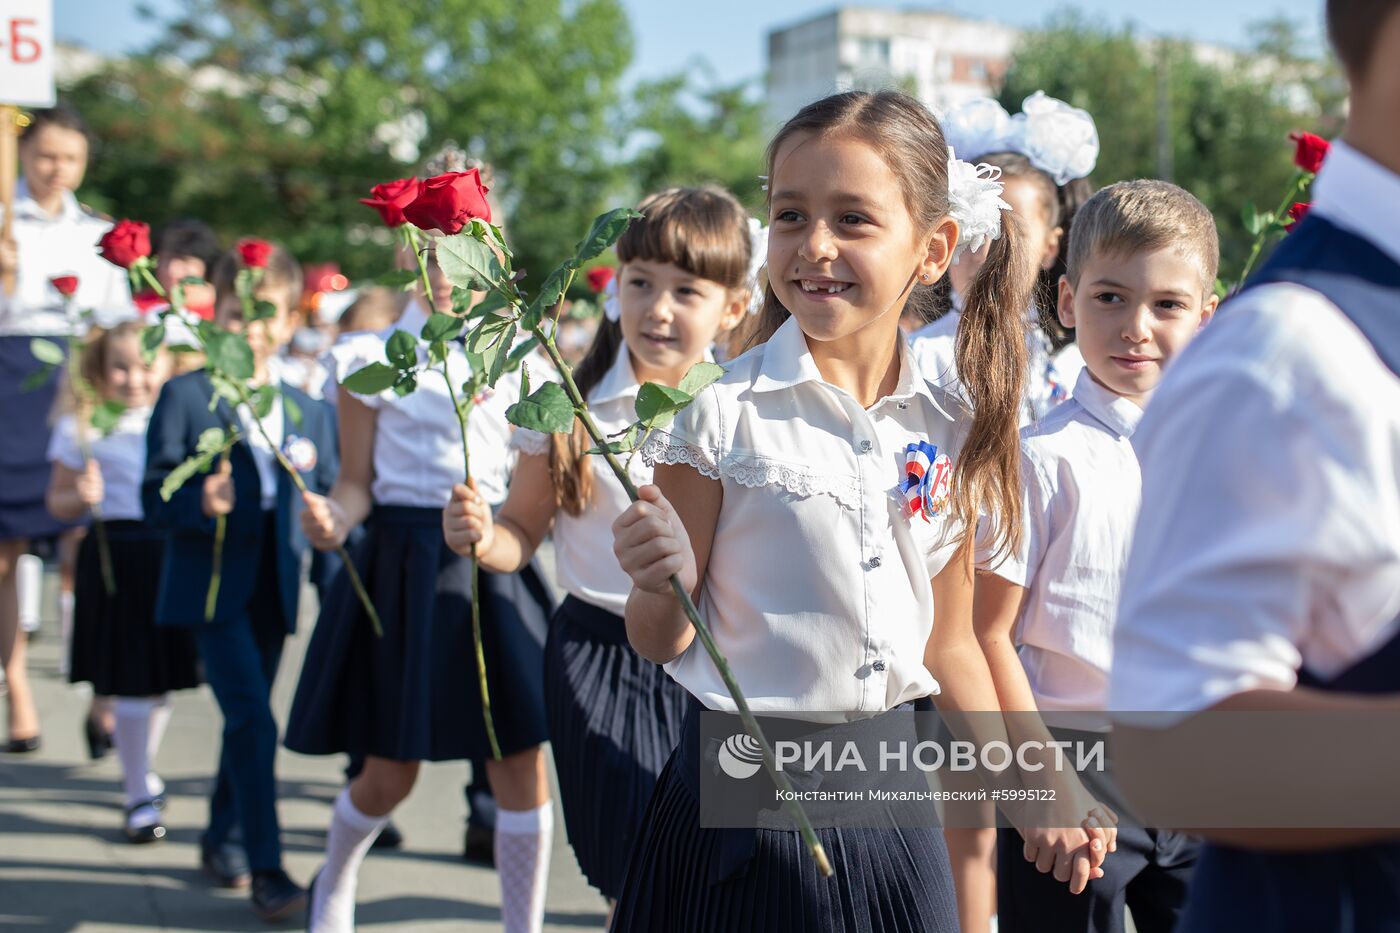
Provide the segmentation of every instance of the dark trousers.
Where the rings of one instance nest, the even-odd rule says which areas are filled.
[[[235,621],[216,625],[199,625],[194,628],[206,676],[224,717],[223,740],[215,788],[210,801],[210,817],[205,839],[206,845],[217,846],[229,840],[235,828],[240,828],[250,867],[253,871],[281,869],[282,859],[274,766],[279,731],[270,706],[270,696],[287,632],[278,600],[275,565],[265,557],[246,616]],[[271,552],[270,538],[264,540],[264,552]]]
[[[1024,840],[1016,829],[999,829],[997,840],[997,879],[998,925],[1001,933],[1124,933],[1126,908],[1131,910],[1137,933],[1171,933],[1185,906],[1187,887],[1200,845],[1195,838],[1174,831],[1145,829],[1131,817],[1111,777],[1111,761],[1108,773],[1086,772],[1080,776],[1089,792],[1119,814],[1117,848],[1103,862],[1104,878],[1092,880],[1080,895],[1070,893],[1068,884],[1037,870],[1034,863],[1024,860]],[[1052,728],[1055,738],[1072,740],[1086,738],[1086,734]]]

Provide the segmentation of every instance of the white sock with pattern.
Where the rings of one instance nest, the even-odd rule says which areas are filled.
[[[542,930],[551,850],[554,818],[551,802],[547,802],[534,810],[516,811],[497,809],[494,852],[501,888],[503,926],[506,933],[538,933]]]
[[[354,929],[354,912],[359,869],[374,839],[387,821],[388,816],[374,817],[361,813],[353,804],[347,785],[336,798],[330,827],[327,836],[326,860],[316,877],[310,915],[311,933],[351,933]]]

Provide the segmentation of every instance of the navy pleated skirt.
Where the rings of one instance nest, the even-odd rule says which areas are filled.
[[[345,573],[338,574],[332,583],[307,650],[286,733],[285,746],[303,754],[366,754],[401,761],[481,760],[490,756],[471,629],[471,561],[452,552],[442,540],[440,509],[376,505],[365,536],[351,556],[380,616],[384,635],[377,636]],[[504,755],[542,744],[547,738],[543,693],[543,645],[553,600],[532,566],[517,574],[480,573],[481,621],[485,662],[494,728]]]
[[[608,898],[620,896],[628,860],[659,775],[678,742],[689,696],[660,666],[640,656],[627,641],[623,618],[569,595],[552,618],[545,653],[546,712],[568,838],[584,876]]]
[[[70,660],[70,681],[91,683],[96,695],[141,698],[199,686],[198,653],[191,628],[155,625],[155,607],[164,549],[164,535],[137,521],[109,521],[104,523],[115,583],[115,593],[108,595],[103,581],[97,535],[91,528],[79,546],[76,566],[73,627]]]
[[[833,877],[823,879],[797,831],[766,829],[708,829],[699,826],[700,705],[692,699],[678,746],[660,777],[632,855],[621,898],[616,907],[612,932],[724,933],[954,933],[960,928],[947,851],[940,828],[884,828],[840,827],[815,830],[834,868]]]
[[[60,374],[52,373],[38,386],[25,386],[25,382],[44,368],[31,351],[32,336],[0,336],[0,422],[4,427],[4,442],[0,444],[0,540],[49,538],[73,526],[53,518],[46,509],[45,500],[51,469],[47,454],[51,431],[51,420]],[[66,347],[65,338],[47,338],[61,347]]]

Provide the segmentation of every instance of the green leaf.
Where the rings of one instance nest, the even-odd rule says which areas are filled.
[[[258,420],[266,419],[271,413],[277,397],[277,389],[271,385],[258,387],[251,395],[251,409]]]
[[[499,261],[490,247],[479,239],[467,233],[460,233],[456,235],[437,239],[436,256],[440,267],[450,282],[455,286],[473,291],[485,291],[504,277]]]
[[[449,351],[447,342],[443,341],[436,341],[429,344],[427,350],[428,358],[430,366],[441,365],[445,363],[447,359]]]
[[[342,383],[349,391],[363,395],[376,395],[390,388],[398,381],[399,373],[397,369],[384,363],[373,362],[347,376]]]
[[[677,388],[693,398],[699,395],[702,390],[724,376],[725,372],[724,368],[714,363],[706,361],[702,361],[693,365],[682,379]]]
[[[417,387],[417,381],[416,374],[411,371],[400,371],[398,374],[398,381],[394,384],[393,389],[397,396],[403,397],[413,393]]]
[[[46,384],[56,371],[56,367],[46,364],[28,375],[22,382],[20,388],[21,392],[30,392],[40,388]]]
[[[501,337],[509,331],[513,331],[514,323],[510,318],[503,317],[496,315],[490,315],[473,329],[467,341],[467,348],[473,352],[484,354],[487,348],[499,342]]]
[[[301,427],[303,420],[303,413],[301,408],[290,396],[285,393],[281,393],[285,413],[288,419],[297,427]]]
[[[606,451],[616,456],[629,453],[635,450],[642,428],[641,423],[634,423],[623,431],[609,436],[621,438],[619,440],[611,441],[605,445]],[[591,455],[602,455],[603,450],[595,446],[588,449],[585,453]]]
[[[510,353],[510,363],[507,368],[512,369],[515,365],[520,364],[535,350],[539,343],[538,338],[531,336],[526,339],[516,344]]]
[[[490,353],[494,354],[490,360],[489,373],[486,380],[488,385],[494,387],[506,370],[509,359],[509,353],[516,336],[516,325],[512,322],[502,337],[490,349]]]
[[[462,318],[440,313],[435,311],[423,326],[420,336],[425,342],[445,341],[454,339],[462,330],[465,324]]]
[[[271,319],[276,317],[277,313],[277,307],[272,303],[265,300],[256,300],[253,304],[253,313],[250,321],[258,321]]]
[[[231,379],[241,381],[251,379],[254,374],[254,363],[252,351],[246,339],[241,335],[217,328],[210,328],[205,339],[206,368],[223,373]]]
[[[197,473],[208,472],[215,457],[236,442],[238,437],[237,432],[227,432],[222,428],[210,428],[202,432],[196,443],[196,453],[172,469],[162,482],[160,493],[162,500],[168,502],[175,492]]]
[[[587,261],[596,257],[615,244],[632,220],[644,216],[631,208],[620,208],[608,212],[596,218],[588,235],[579,245],[574,258],[580,266]]]
[[[694,399],[690,394],[680,389],[649,382],[641,385],[635,403],[635,410],[639,420],[649,427],[664,426],[681,410]]]
[[[511,424],[544,433],[567,433],[571,431],[574,418],[573,407],[563,389],[557,383],[545,382],[532,394],[506,409],[506,418]]]
[[[527,364],[522,363],[520,366],[521,377],[519,395],[520,398],[528,398],[530,391],[530,384],[529,373]]]
[[[166,328],[163,322],[146,328],[142,331],[141,340],[143,362],[148,366],[152,364],[159,349],[164,342],[166,335]]]
[[[395,330],[386,342],[386,355],[390,363],[400,370],[406,370],[416,367],[418,363],[417,342],[412,334],[401,330]]]
[[[508,309],[511,305],[504,295],[494,289],[486,293],[480,302],[474,306],[470,306],[476,293],[464,290],[454,289],[454,313],[462,314],[469,320],[482,317]],[[459,295],[462,300],[459,305]]]
[[[376,285],[392,288],[405,288],[416,283],[420,277],[417,271],[409,269],[399,270],[395,269],[378,276],[373,280]]]
[[[554,269],[546,279],[540,291],[528,305],[525,319],[522,323],[527,329],[531,329],[562,299],[567,279],[577,267],[575,260],[569,260]]]
[[[65,358],[64,350],[57,344],[52,341],[41,338],[33,338],[30,343],[31,354],[41,362],[54,367],[63,365]]]
[[[98,433],[105,436],[115,428],[122,415],[126,410],[126,405],[119,401],[113,400],[107,400],[95,408],[91,415],[90,424]]]

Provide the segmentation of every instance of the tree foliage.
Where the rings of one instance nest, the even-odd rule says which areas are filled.
[[[1145,39],[1130,28],[1106,28],[1074,13],[1054,18],[1046,29],[1028,34],[1015,52],[999,98],[1014,113],[1026,95],[1040,88],[1093,114],[1100,134],[1101,154],[1092,180],[1099,185],[1136,177],[1165,177],[1196,194],[1214,212],[1221,235],[1222,270],[1238,269],[1252,240],[1241,217],[1247,204],[1272,208],[1294,173],[1289,132],[1302,129],[1328,136],[1341,128],[1341,85],[1334,68],[1301,54],[1296,32],[1287,20],[1274,20],[1255,26],[1256,49],[1238,53],[1204,50],[1181,40]]]

